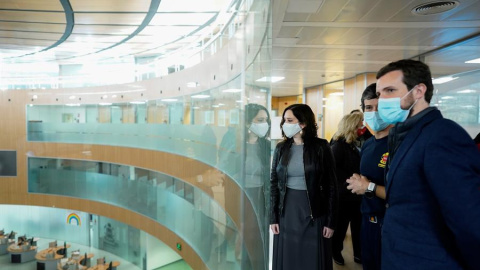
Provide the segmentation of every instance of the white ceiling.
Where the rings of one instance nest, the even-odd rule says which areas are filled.
[[[363,72],[375,72],[389,62],[417,56],[470,36],[480,36],[480,0],[461,0],[455,9],[437,15],[414,15],[411,10],[421,4],[433,1],[408,0],[273,0],[273,33],[272,76],[286,77],[284,80],[272,84],[272,92],[274,96],[284,96],[301,94],[304,88],[352,77]],[[425,59],[430,66],[434,76],[449,74],[480,68],[479,64],[464,64],[465,61],[480,57],[480,43],[478,38],[470,42],[446,50]]]

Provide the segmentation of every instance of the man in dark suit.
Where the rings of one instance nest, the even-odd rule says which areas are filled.
[[[480,153],[466,131],[454,122],[443,118],[439,110],[429,106],[433,93],[433,86],[429,67],[422,62],[411,60],[402,60],[388,64],[377,73],[377,91],[380,95],[378,107],[380,116],[385,122],[396,125],[389,131],[389,155],[386,171],[386,212],[382,229],[382,269],[479,269],[480,241]]]

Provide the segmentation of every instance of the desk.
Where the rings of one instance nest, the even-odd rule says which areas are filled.
[[[0,236],[0,255],[3,255],[8,253],[7,248],[12,244],[14,244],[15,240],[9,239],[8,240],[8,235],[4,235]]]
[[[71,269],[80,270],[87,269],[91,264],[90,260],[94,257],[94,253],[90,253],[85,257],[85,255],[79,256],[73,256],[67,259],[68,258],[61,259],[59,263],[57,265],[57,270]],[[84,259],[86,259],[87,263],[85,267],[81,264]],[[64,267],[67,266],[66,268]]]
[[[55,270],[57,269],[57,265],[61,259],[65,257],[66,256],[58,254],[58,251],[63,250],[64,246],[62,245],[60,246],[55,247],[51,248],[48,248],[39,252],[35,255],[35,259],[37,260],[37,270]],[[68,244],[66,246],[67,250],[72,245]]]
[[[109,263],[105,263],[107,264],[98,264],[94,266],[87,269],[88,270],[105,270],[109,267]],[[112,270],[116,270],[117,268],[120,264],[121,263],[117,261],[113,261],[112,264]]]
[[[25,246],[19,246],[15,244],[11,244],[7,249],[7,250],[11,255],[11,263],[22,263],[30,261],[32,261],[35,259],[35,255],[37,251],[37,247],[28,245],[26,249],[25,250]]]

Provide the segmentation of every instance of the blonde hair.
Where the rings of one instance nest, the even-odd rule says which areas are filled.
[[[344,116],[341,120],[338,125],[338,131],[334,134],[333,139],[333,140],[337,140],[341,138],[344,138],[349,144],[355,141],[358,137],[357,132],[359,122],[363,121],[363,113],[360,113],[356,112],[358,113],[349,114]]]

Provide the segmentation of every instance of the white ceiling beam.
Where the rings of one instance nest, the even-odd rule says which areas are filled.
[[[277,37],[281,29],[285,14],[288,6],[289,0],[274,0],[273,3],[273,13],[272,37],[275,38]]]
[[[457,28],[473,28],[480,27],[480,21],[442,21],[440,22],[283,22],[282,25],[284,27],[317,27],[340,28],[397,28],[404,29],[408,28],[412,29],[423,28],[444,28],[448,29]]]
[[[286,48],[300,48],[323,49],[337,49],[360,50],[395,50],[399,51],[412,50],[417,50],[427,51],[432,50],[438,48],[438,46],[399,46],[377,45],[339,45],[335,44],[329,45],[321,44],[323,45],[299,45],[277,44],[273,44],[273,47]]]

